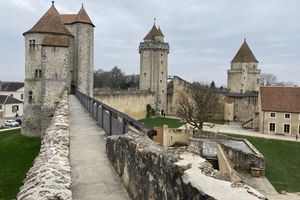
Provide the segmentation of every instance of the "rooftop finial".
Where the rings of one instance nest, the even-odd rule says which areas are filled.
[[[54,6],[54,3],[56,2],[52,1],[52,6]]]
[[[83,2],[82,4],[82,9],[83,7]]]
[[[156,19],[155,17],[154,20],[154,24],[155,26]]]
[[[246,42],[246,38],[244,38],[244,42]]]

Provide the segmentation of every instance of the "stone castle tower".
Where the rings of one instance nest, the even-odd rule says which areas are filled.
[[[228,74],[227,85],[230,93],[249,93],[258,92],[259,90],[259,78],[261,70],[259,69],[258,68],[258,62],[248,45],[245,39],[242,45],[235,56],[231,62],[231,66],[230,70],[227,71]]]
[[[22,128],[22,134],[32,136],[41,136],[49,125],[57,104],[60,100],[61,96],[65,90],[72,94],[76,89],[90,96],[93,96],[93,72],[94,26],[82,5],[82,7],[77,14],[60,14],[56,9],[53,1],[51,6],[48,10],[36,24],[29,30],[23,34],[25,38],[25,87],[24,91],[25,95],[24,108],[24,124]]]
[[[140,60],[140,73],[139,90],[148,90],[156,93],[156,100],[155,104],[158,111],[161,112],[167,112],[167,88],[168,66],[168,62],[169,44],[164,41],[164,36],[160,28],[154,24],[152,28],[149,32],[144,38],[144,42],[141,42],[139,46]]]

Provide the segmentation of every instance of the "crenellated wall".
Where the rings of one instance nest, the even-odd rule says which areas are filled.
[[[130,195],[133,199],[143,200],[148,199],[157,200],[165,199],[206,200],[221,199],[226,200],[239,199],[248,200],[265,199],[262,195],[250,187],[241,183],[235,184],[228,181],[229,177],[212,168],[211,164],[201,157],[186,151],[184,148],[177,148],[167,149],[157,144],[141,133],[126,133],[128,134],[117,136],[112,136],[108,137],[106,145],[106,150],[109,158],[116,171],[121,177]]]
[[[71,184],[71,174],[69,158],[69,127],[68,104],[68,97],[66,92],[56,109],[50,125],[46,131],[44,136],[39,154],[35,160],[33,166],[31,167],[23,181],[24,185],[20,189],[20,191],[17,196],[17,200],[46,199],[57,199],[70,200],[72,199]]]

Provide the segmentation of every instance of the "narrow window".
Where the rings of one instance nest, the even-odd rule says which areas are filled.
[[[244,78],[245,80],[245,77]]]
[[[163,70],[161,73],[162,74],[164,74]]]
[[[30,49],[35,49],[35,40],[29,40],[29,45]]]
[[[162,90],[162,93],[164,93],[164,90]]]
[[[21,94],[20,97],[22,99],[24,99],[24,94]]]
[[[284,116],[285,119],[290,119],[290,113],[285,113]]]
[[[160,80],[160,83],[162,83],[162,80]]]
[[[271,112],[270,114],[270,118],[275,118],[276,116],[275,112]]]
[[[144,73],[144,76],[146,76],[146,73]]]
[[[161,64],[163,64],[163,61],[161,61]]]
[[[253,69],[255,69],[255,65],[253,65]]]
[[[33,98],[33,94],[32,91],[29,91],[28,94],[28,103],[32,103]]]
[[[35,78],[41,78],[42,76],[42,70],[35,70]]]
[[[270,123],[269,128],[270,132],[275,132],[275,123]]]
[[[290,124],[284,124],[284,133],[290,133]]]
[[[59,79],[58,78],[58,74],[56,72],[55,74],[55,80]]]
[[[162,56],[163,56],[162,52],[161,55]]]
[[[19,106],[18,105],[14,105],[13,107],[12,105],[12,112],[15,113],[19,110]]]

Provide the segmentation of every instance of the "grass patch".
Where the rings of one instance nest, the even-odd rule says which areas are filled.
[[[20,135],[21,129],[17,129],[15,130],[11,130],[0,132],[0,199],[15,199],[24,178],[27,172],[32,165],[34,160],[38,154],[40,147],[40,138],[31,138]]]
[[[246,138],[264,155],[266,164],[266,176],[278,192],[284,191],[291,192],[300,192],[300,143],[289,141],[285,141],[270,139],[261,138],[248,136],[236,135],[230,135],[234,137]]]
[[[183,122],[182,122],[178,119],[169,118],[163,117],[157,117],[153,118],[147,118],[139,120],[139,121],[143,122],[146,126],[150,128],[157,127],[162,127],[164,125],[168,125],[168,127],[173,128],[177,128],[184,124]]]

